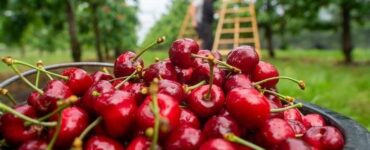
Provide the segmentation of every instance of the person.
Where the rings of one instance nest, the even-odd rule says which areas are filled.
[[[214,0],[193,0],[191,4],[191,8],[190,11],[192,18],[192,25],[195,29],[199,37],[202,41],[202,43],[201,48],[204,49],[211,50],[213,45],[213,35],[212,30],[213,32],[212,24],[214,20],[213,16],[214,14],[214,10],[213,6]]]

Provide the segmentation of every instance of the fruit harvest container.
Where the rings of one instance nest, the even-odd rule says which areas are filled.
[[[332,111],[313,104],[308,103],[303,101],[298,101],[303,103],[305,105],[300,109],[304,114],[311,113],[317,113],[322,115],[328,123],[336,127],[343,133],[345,140],[345,144],[344,149],[355,149],[361,150],[370,149],[370,134],[368,130],[351,119],[338,113]],[[28,88],[26,84],[21,81],[18,75],[16,75],[7,79],[0,83],[0,88],[4,88],[8,89],[19,103],[23,103],[26,101],[27,95],[31,92],[31,88]],[[69,67],[79,67],[85,69],[90,72],[98,70],[103,67],[112,68],[113,64],[109,63],[89,62],[81,62],[77,63],[69,63],[46,66],[45,69],[50,70],[57,72]],[[22,75],[32,80],[35,76],[37,70],[28,70],[30,71],[23,72]],[[39,84],[43,85],[44,84],[41,79]],[[7,101],[3,101],[3,103],[8,103]]]

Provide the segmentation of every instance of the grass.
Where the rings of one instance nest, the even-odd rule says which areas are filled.
[[[268,61],[275,65],[279,70],[280,74],[304,80],[308,88],[304,91],[299,90],[297,86],[287,81],[280,81],[278,86],[281,93],[299,98],[332,110],[338,112],[355,120],[370,130],[370,122],[369,118],[370,112],[370,54],[370,50],[354,50],[354,59],[360,63],[353,65],[342,65],[337,62],[343,58],[339,51],[295,50],[288,50],[286,51],[278,51],[276,60],[265,57],[262,59]],[[20,59],[30,62],[34,62],[40,59],[44,60],[45,64],[53,64],[63,62],[70,62],[69,52],[59,52],[49,55],[39,56],[37,52],[29,52],[27,57]],[[142,56],[145,62],[146,66],[154,61],[155,56],[161,59],[168,57],[167,51],[150,51]],[[94,60],[96,55],[91,51],[86,51],[83,60]],[[0,63],[0,73],[8,74],[4,76],[9,76],[9,69],[4,65]],[[0,51],[0,56],[9,55],[19,58],[19,54],[15,52],[5,53]],[[266,56],[265,52],[262,56]]]

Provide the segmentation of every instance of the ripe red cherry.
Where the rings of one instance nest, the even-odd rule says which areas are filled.
[[[251,74],[254,69],[258,63],[259,61],[259,57],[254,48],[250,46],[241,46],[236,48],[235,47],[232,51],[231,50],[227,56],[227,63],[231,65],[240,69],[243,73],[247,75]]]
[[[142,94],[141,91],[145,86],[145,83],[141,82],[125,82],[120,88],[120,90],[125,91],[131,94],[134,98],[137,103],[137,104],[141,104],[144,99],[145,99],[146,95]]]
[[[268,101],[270,108],[270,109],[274,109],[281,108],[282,106],[281,102],[280,101],[279,99],[279,101],[280,103],[276,103],[276,101],[268,100]],[[283,119],[284,117],[283,112],[275,112],[270,114],[270,118],[281,118]]]
[[[200,148],[198,149],[201,150],[237,150],[237,149],[234,145],[234,144],[227,141],[221,138],[217,138],[215,139],[211,139],[202,144]]]
[[[40,95],[39,99],[37,99],[36,103],[31,105],[37,110],[37,111],[42,113],[49,112],[54,109],[56,108],[56,102],[59,100],[65,99],[71,96],[72,94],[70,88],[61,81],[59,80],[50,80],[46,85],[44,89],[43,88],[44,94],[42,95]]]
[[[113,139],[103,136],[96,135],[88,139],[84,149],[87,150],[124,150],[124,147],[117,141]]]
[[[40,96],[40,94],[36,91],[32,91],[27,100],[27,104],[31,105],[32,106],[36,106],[39,100]]]
[[[159,111],[162,121],[166,122],[168,126],[167,131],[160,130],[162,134],[163,133],[167,133],[174,129],[177,125],[178,125],[181,111],[178,101],[173,98],[173,97],[163,94],[158,94],[157,97],[159,109]],[[148,96],[141,105],[138,109],[136,115],[136,120],[140,128],[140,129],[145,130],[150,127],[154,127],[154,116],[152,110],[150,106],[151,100],[152,102],[151,96]]]
[[[150,139],[147,138],[143,136],[138,136],[134,138],[130,143],[127,148],[127,150],[146,150],[150,148],[151,144],[151,143]]]
[[[273,149],[277,147],[279,143],[287,139],[288,138],[294,138],[295,136],[295,134],[293,130],[285,120],[278,118],[272,118],[265,122],[260,131],[261,137],[263,140],[265,146],[269,148]]]
[[[311,146],[309,145],[305,142],[299,139],[291,138],[289,138],[285,140],[280,143],[277,149],[278,150],[311,150]]]
[[[211,75],[210,68],[210,67],[208,63],[207,64],[203,64],[195,68],[191,78],[191,84],[195,84],[201,82],[201,81],[205,81],[209,82],[210,78],[210,73]],[[217,85],[221,87],[223,86],[225,75],[225,71],[220,69],[219,68],[215,66],[213,72],[214,70],[213,77],[214,75],[213,84],[216,85]]]
[[[268,102],[268,100],[256,90],[254,89],[247,89],[237,88],[232,90],[227,94],[226,101],[226,107],[228,111],[233,117],[235,119],[242,125],[248,129],[261,127],[268,118],[270,118],[270,108]]]
[[[190,84],[191,83],[191,79],[193,71],[193,68],[191,68],[183,69],[176,66],[175,65],[175,69],[177,73],[177,78],[180,83]]]
[[[171,132],[168,138],[166,138],[165,145],[165,149],[172,150],[195,150],[199,148],[204,139],[203,135],[201,131],[201,130],[188,126],[182,126],[172,132]]]
[[[303,124],[302,122],[295,120],[287,120],[288,123],[293,130],[294,130],[295,134],[304,134],[306,132],[306,128]]]
[[[325,122],[324,118],[321,115],[317,114],[308,114],[303,117],[303,121],[302,122],[304,126],[308,129],[315,126],[324,126],[326,125]]]
[[[319,149],[342,150],[340,149],[343,149],[344,143],[343,135],[341,134],[339,130],[334,127],[330,126],[325,126],[323,127],[312,127],[309,129],[307,131],[302,138],[304,141]]]
[[[2,137],[6,140],[7,143],[11,144],[18,145],[29,140],[34,139],[38,136],[38,130],[36,126],[32,125],[28,127],[27,128],[24,124],[25,122],[21,119],[9,113],[5,113],[1,116],[0,120]],[[15,111],[16,111],[25,115],[32,118],[36,118],[36,111],[31,106],[27,105],[16,106]]]
[[[188,95],[187,100],[188,105],[190,110],[192,110],[197,116],[204,117],[208,117],[216,114],[221,110],[225,100],[224,95],[224,94],[221,88],[216,85],[212,85],[210,97],[207,100],[206,96],[209,91],[209,85],[204,85],[195,89]]]
[[[61,124],[60,133],[58,134],[55,146],[59,148],[69,148],[75,138],[80,135],[83,131],[88,125],[89,121],[89,117],[87,113],[82,109],[78,107],[74,106],[73,107],[69,107],[64,109],[61,113]],[[55,128],[51,128],[49,134],[50,137],[54,136]],[[50,119],[54,121],[58,120],[58,116],[56,115]]]
[[[114,88],[111,83],[105,80],[102,80],[95,83],[88,89],[83,97],[82,96],[81,103],[83,104],[82,107],[91,112],[94,111],[95,103],[99,96],[97,95],[93,95],[97,93],[93,93],[96,92],[100,95],[102,95],[102,94],[114,91]]]
[[[113,76],[104,72],[100,71],[97,71],[95,72],[90,75],[93,80],[94,84],[95,83],[101,80],[112,80],[113,78]]]
[[[236,135],[236,136],[240,136],[241,134],[241,129],[234,119],[229,116],[214,116],[208,120],[204,126],[203,132],[207,139],[214,138],[222,138],[228,133],[232,133]]]
[[[224,89],[227,93],[233,89],[236,88],[252,88],[253,86],[252,87],[252,82],[250,80],[246,75],[242,74],[234,74],[236,75],[232,75],[227,78],[224,85]]]
[[[130,93],[122,91],[117,90],[112,92],[106,93],[99,97],[96,102],[94,107],[98,114],[102,116],[103,120],[103,125],[105,130],[107,134],[113,137],[118,137],[122,136],[127,132],[129,128],[133,123],[135,119],[135,113],[137,109],[137,105],[135,100]]]
[[[155,78],[159,78],[166,79],[174,81],[177,81],[177,76],[176,71],[174,67],[170,61],[166,60],[164,61],[159,61],[151,65],[147,68],[144,71],[144,77],[145,82],[150,83]]]
[[[20,150],[45,150],[47,147],[47,143],[45,141],[41,140],[29,140],[29,141],[22,143],[22,145],[17,149]]]
[[[284,120],[288,121],[291,120],[295,120],[301,122],[302,122],[302,115],[300,111],[296,108],[292,109],[289,109],[283,112],[284,118]]]
[[[257,82],[262,80],[274,77],[278,77],[279,75],[279,73],[277,69],[271,64],[267,62],[261,61],[259,61],[259,62],[256,66],[252,73],[252,80],[253,82]],[[266,88],[270,88],[275,87],[279,80],[277,79],[275,79],[261,84],[262,87]]]
[[[114,68],[114,73],[115,77],[122,77],[131,75],[136,69],[139,66],[144,67],[144,63],[142,59],[140,58],[134,61],[133,59],[137,56],[136,55],[134,52],[128,51],[117,57],[116,61],[115,59]]]
[[[209,50],[199,50],[197,54],[197,55],[205,57],[208,57],[208,55],[212,55],[216,58],[214,59],[221,60],[221,58],[222,58],[220,53],[216,52],[212,52]],[[201,58],[195,58],[194,65],[194,67],[197,67],[203,65],[203,64],[208,65],[208,61]]]
[[[172,63],[177,66],[181,68],[189,68],[193,66],[194,64],[194,60],[191,55],[192,54],[197,54],[199,50],[199,46],[196,41],[195,41],[191,39],[179,39],[172,43],[172,44],[169,51],[169,56]]]
[[[178,100],[179,104],[183,100],[185,95],[184,90],[181,84],[175,81],[167,80],[168,79],[163,79],[159,81],[159,89],[158,93],[160,93],[168,95],[172,97],[176,100]]]
[[[179,120],[179,125],[181,126],[185,125],[190,126],[195,128],[199,128],[200,126],[199,120],[198,119],[196,115],[192,112],[186,109],[181,109],[181,112]]]
[[[77,68],[67,68],[69,69],[65,69],[62,74],[63,75],[68,77],[68,80],[66,80],[66,85],[69,87],[73,94],[79,96],[83,95],[88,88],[93,84],[93,80],[88,73],[84,70]]]

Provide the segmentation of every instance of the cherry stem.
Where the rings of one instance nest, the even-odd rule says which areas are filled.
[[[240,144],[247,147],[251,148],[255,150],[263,150],[265,149],[253,143],[243,139],[239,137],[232,133],[228,133],[226,134],[225,134],[224,138],[229,141],[231,142]]]
[[[35,80],[35,87],[39,87],[40,71],[38,70],[37,69]]]
[[[272,94],[281,98],[281,100],[286,101],[284,102],[291,103],[295,101],[295,99],[294,98],[290,96],[286,96],[281,94],[274,91],[269,90],[265,89],[262,89],[262,92],[266,92],[267,93]]]
[[[158,102],[157,96],[158,90],[158,84],[159,82],[157,78],[155,78],[151,84],[149,88],[149,91],[151,95],[152,103],[153,104],[151,108],[154,115],[154,132],[152,138],[152,140],[150,148],[152,150],[156,150],[156,146],[158,142],[159,133],[160,117]]]
[[[209,84],[209,88],[207,94],[205,95],[205,99],[208,100],[210,100],[211,96],[212,88],[214,77],[214,73],[215,59],[213,55],[211,54],[206,57],[208,57],[208,61],[210,69],[210,75]]]
[[[303,90],[305,89],[305,85],[304,81],[291,78],[292,77],[282,76],[276,76],[278,77],[273,77],[269,78],[253,83],[254,86],[259,85],[263,83],[265,83],[272,80],[281,79],[286,79],[291,81],[297,84],[299,85],[297,86],[301,87],[299,88]]]
[[[110,73],[106,67],[103,67],[102,70],[103,72],[110,75]]]
[[[13,60],[14,65],[15,64],[18,64],[30,67],[31,68],[38,70],[44,73],[58,77],[65,80],[68,80],[68,77],[66,76],[60,75],[56,73],[48,71],[44,69],[41,69],[37,67],[22,61],[18,60]]]
[[[139,57],[149,49],[154,46],[156,45],[164,42],[166,38],[164,36],[162,37],[157,38],[157,40],[153,42],[143,49],[138,52],[137,55],[131,60],[135,62]]]
[[[236,73],[241,73],[241,70],[238,68],[228,64],[226,62],[218,60],[219,59],[214,59],[214,63],[217,64],[224,65],[222,66],[227,67],[224,69],[228,69]],[[191,56],[195,58],[199,58],[207,60],[210,58],[196,54],[191,54]]]
[[[302,103],[296,103],[298,104],[291,105],[283,108],[271,109],[270,112],[272,113],[276,113],[291,109],[295,108],[299,108],[304,106],[303,105]]]
[[[75,150],[82,150],[83,140],[90,131],[95,127],[102,121],[102,117],[100,116],[94,120],[80,135],[80,136],[75,138],[73,142],[72,149]]]
[[[0,88],[0,94],[6,96],[9,101],[11,102],[13,106],[17,105],[17,103],[13,96],[11,95],[7,89]]]
[[[55,143],[60,132],[61,128],[62,120],[62,115],[60,111],[59,113],[57,125],[52,138],[50,142],[47,147],[47,150],[52,150]]]
[[[12,64],[9,65],[16,74],[29,86],[40,94],[43,95],[44,92],[40,89],[34,85],[27,79],[23,76],[17,68],[17,67]]]
[[[203,80],[204,81],[201,81],[198,83],[194,85],[190,86],[185,86],[183,87],[185,92],[188,93],[186,92],[192,91],[192,90],[201,86],[205,84],[207,82]]]
[[[115,86],[115,89],[119,89],[121,86],[132,78],[137,74],[138,70],[135,70],[132,74],[126,77],[125,79]]]

